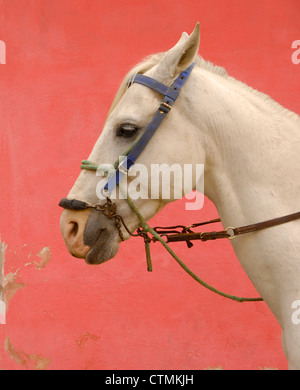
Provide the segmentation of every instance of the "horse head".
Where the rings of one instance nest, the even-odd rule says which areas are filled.
[[[169,99],[161,105],[162,97],[159,89],[147,88],[143,83],[131,82],[137,74],[141,74],[158,84],[168,89],[175,80],[184,78],[179,76],[197,60],[200,39],[199,24],[197,24],[192,34],[183,33],[176,45],[168,51],[151,56],[133,68],[124,79],[114,100],[103,130],[88,159],[98,167],[110,166],[142,137],[155,114],[160,106],[162,110],[171,108]],[[181,197],[195,187],[198,179],[195,174],[188,189],[182,183],[182,179],[175,180],[176,174],[169,183],[169,196],[164,197],[162,188],[154,190],[151,180],[153,166],[181,167],[185,164],[199,164],[199,152],[204,163],[205,153],[202,145],[194,136],[196,128],[190,117],[193,103],[190,98],[193,88],[193,74],[184,85],[173,108],[138,158],[137,164],[131,167],[130,175],[126,176],[126,187],[138,189],[139,196],[135,197],[135,204],[145,220],[149,220],[168,203],[178,198],[174,194],[179,192]],[[115,187],[115,192],[113,202],[119,215],[126,224],[127,230],[123,227],[118,229],[113,219],[93,208],[88,208],[81,210],[65,209],[62,214],[60,224],[63,237],[69,251],[74,257],[84,258],[88,264],[99,264],[113,258],[116,254],[121,240],[128,239],[141,222]],[[69,200],[76,199],[91,205],[102,206],[105,202],[105,197],[101,197],[103,186],[107,180],[100,169],[95,172],[83,170],[68,195]],[[139,173],[138,187],[134,182],[134,173]]]

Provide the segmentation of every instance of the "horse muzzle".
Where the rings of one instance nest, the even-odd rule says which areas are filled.
[[[66,246],[71,255],[78,258],[86,258],[87,255],[91,248],[90,246],[84,243],[84,232],[86,225],[90,212],[90,210],[75,211],[66,209],[61,213],[60,223],[60,227],[63,238]]]
[[[60,221],[61,232],[67,248],[72,256],[85,259],[87,264],[100,264],[107,261],[115,256],[118,252],[120,239],[114,221],[98,211],[92,208],[84,208],[80,209],[76,208],[72,209],[66,207],[62,213]],[[61,202],[60,206],[70,206],[65,202]]]

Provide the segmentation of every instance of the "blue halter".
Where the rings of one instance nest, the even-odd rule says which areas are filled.
[[[138,74],[132,79],[130,84],[137,83],[148,87],[164,95],[164,98],[151,121],[148,125],[140,139],[134,144],[125,158],[120,164],[114,174],[109,179],[103,189],[106,192],[111,193],[116,186],[117,186],[124,175],[126,175],[146,146],[171,109],[174,103],[178,97],[181,89],[185,83],[193,69],[196,63],[192,63],[189,67],[180,74],[170,87],[167,86],[160,82],[142,74]]]

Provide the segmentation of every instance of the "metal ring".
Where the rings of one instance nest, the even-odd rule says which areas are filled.
[[[227,227],[225,230],[229,235],[228,239],[231,240],[235,238],[236,236],[234,232],[234,229],[236,228],[232,227]],[[232,234],[229,232],[228,233],[228,229],[229,231],[231,228]]]
[[[104,187],[103,187],[100,192],[101,192],[102,195],[106,198],[107,198],[111,195],[110,194],[109,190]]]

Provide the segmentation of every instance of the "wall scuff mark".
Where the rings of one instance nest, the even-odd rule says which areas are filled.
[[[38,355],[25,353],[25,352],[21,350],[17,350],[11,343],[9,338],[7,337],[5,340],[4,347],[5,345],[5,350],[8,352],[10,357],[17,363],[27,369],[45,370],[50,362],[50,359],[43,357]]]
[[[13,297],[17,291],[25,286],[25,283],[16,281],[17,277],[18,269],[17,271],[13,273],[13,272],[7,274],[4,278],[3,299],[5,303],[7,309],[10,301]]]
[[[6,324],[6,314],[9,302],[13,297],[17,291],[25,286],[25,283],[17,281],[19,271],[24,267],[28,266],[33,265],[39,270],[45,267],[49,262],[51,258],[51,252],[49,247],[45,247],[40,250],[36,255],[37,257],[41,258],[40,262],[36,261],[27,263],[23,266],[19,267],[15,272],[11,272],[5,275],[4,270],[5,256],[5,252],[7,248],[7,245],[1,241],[1,236],[0,239],[0,324]],[[27,246],[27,244],[24,244],[22,248]]]
[[[50,249],[49,247],[45,247],[36,255],[41,258],[41,259],[40,263],[36,262],[33,263],[35,264],[37,269],[41,269],[45,267],[47,265],[51,258],[51,254]]]
[[[0,324],[5,324],[6,322],[6,306],[4,296],[4,269],[5,255],[5,251],[7,246],[3,243],[1,241],[1,237],[0,240]]]
[[[88,340],[92,340],[95,341],[99,339],[100,337],[96,335],[89,333],[85,331],[82,335],[77,341],[76,339],[76,344],[79,346],[81,346],[87,343]]]

